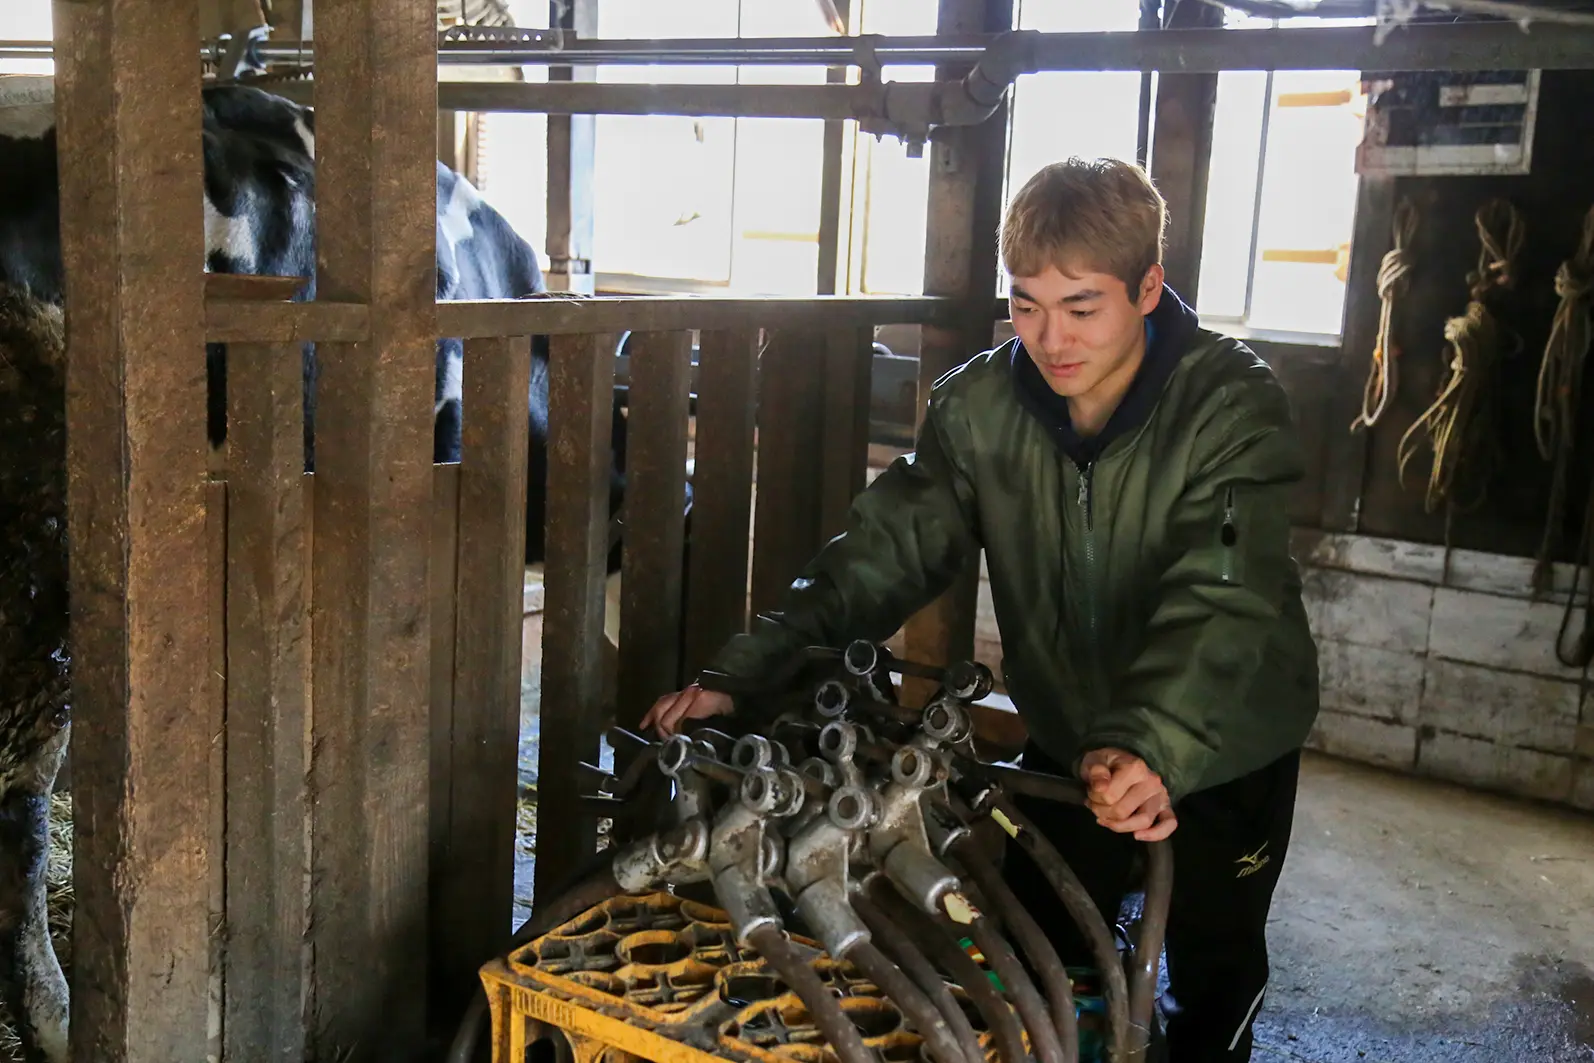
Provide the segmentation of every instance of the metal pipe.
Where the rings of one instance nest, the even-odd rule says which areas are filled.
[[[939,1063],[958,1063],[965,1060],[963,1049],[938,1010],[908,975],[871,942],[865,941],[851,947],[845,958],[855,964],[905,1016],[923,1037],[931,1057]],[[977,1059],[971,1063],[983,1063]]]
[[[1058,953],[1039,925],[995,869],[985,858],[970,835],[964,834],[952,843],[950,851],[985,896],[986,908],[994,910],[989,917],[1005,923],[1044,985],[1052,1018],[1066,1063],[1078,1063],[1078,1035],[1077,1016],[1070,978]]]
[[[1378,45],[1375,26],[1342,26],[1256,30],[1214,29],[1064,33],[1024,33],[1031,60],[1025,71],[1130,71],[1217,72],[1228,70],[1478,71],[1503,68],[1594,69],[1594,27],[1537,22],[1523,28],[1511,21],[1406,25]],[[561,40],[546,31],[521,31],[522,39],[440,40],[437,55],[439,65],[588,65],[592,64],[749,65],[856,67],[862,62],[887,66],[978,62],[1001,35],[895,37],[749,38],[702,40]],[[313,62],[313,42],[281,41],[261,44],[260,53],[268,62]],[[0,59],[52,59],[53,45],[37,41],[0,41]],[[202,54],[219,59],[224,44],[211,41]]]
[[[984,1055],[972,1025],[946,983],[914,940],[893,918],[863,892],[853,894],[852,904],[869,929],[878,947],[900,966],[932,1002],[961,1048],[967,1063],[985,1063]]]
[[[981,1014],[996,1043],[1000,1063],[1029,1063],[1031,1057],[1024,1047],[1023,1030],[1018,1017],[992,985],[985,972],[958,944],[947,928],[913,905],[882,876],[875,876],[864,886],[878,905],[925,949],[930,958],[967,993]]]
[[[978,807],[1005,821],[1003,826],[1033,860],[1086,937],[1103,979],[1114,1063],[1122,1063],[1129,1040],[1130,1017],[1126,976],[1111,934],[1093,899],[1055,847],[999,789],[984,794]]]
[[[874,1055],[864,1044],[858,1029],[847,1017],[837,1001],[782,931],[776,926],[765,924],[754,929],[749,936],[749,943],[766,961],[784,983],[798,995],[824,1038],[843,1063],[874,1063]]]
[[[1145,879],[1145,900],[1135,950],[1135,965],[1129,979],[1128,995],[1132,1040],[1130,1059],[1136,1061],[1144,1060],[1149,1046],[1150,1024],[1167,924],[1174,869],[1170,841],[1164,840],[1148,844],[1148,861]]]
[[[970,936],[1010,994],[1027,1030],[1038,1063],[1062,1063],[1064,1057],[1057,1031],[1050,1017],[1045,1003],[1008,942],[989,917],[979,913],[968,925]]]

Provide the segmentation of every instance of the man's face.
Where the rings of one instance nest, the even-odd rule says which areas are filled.
[[[1080,270],[1068,274],[1051,264],[1039,275],[1011,278],[1010,309],[1013,328],[1042,375],[1056,395],[1072,398],[1086,395],[1107,381],[1109,387],[1123,376],[1132,378],[1141,349],[1145,317],[1159,304],[1164,270],[1154,264],[1136,292],[1130,292],[1122,280],[1109,274]]]

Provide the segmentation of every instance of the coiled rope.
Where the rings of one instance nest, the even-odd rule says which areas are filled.
[[[1560,264],[1554,284],[1560,300],[1541,364],[1535,410],[1535,433],[1541,456],[1553,462],[1550,499],[1534,575],[1535,588],[1543,593],[1553,587],[1553,559],[1564,527],[1568,476],[1578,441],[1577,414],[1581,403],[1584,367],[1594,332],[1590,323],[1591,297],[1594,293],[1594,207],[1585,216],[1580,242],[1574,255]],[[1583,623],[1575,642],[1568,647],[1567,639],[1584,567],[1594,571],[1594,483],[1590,486],[1572,579],[1556,641],[1556,657],[1568,667],[1585,667],[1594,657],[1589,631],[1594,614],[1594,600],[1585,603]]]
[[[1408,250],[1415,235],[1418,218],[1416,208],[1408,198],[1402,198],[1394,212],[1392,228],[1393,247],[1383,258],[1377,278],[1377,289],[1382,305],[1380,320],[1360,414],[1350,427],[1351,432],[1373,427],[1383,415],[1398,383],[1397,370],[1398,351],[1392,346],[1391,335],[1395,299],[1406,292],[1414,265]]]
[[[1525,237],[1521,215],[1510,202],[1495,198],[1478,209],[1475,222],[1481,246],[1477,269],[1468,274],[1470,301],[1464,314],[1447,320],[1444,334],[1452,352],[1448,374],[1434,403],[1413,423],[1401,439],[1397,451],[1398,479],[1403,488],[1406,484],[1406,468],[1426,440],[1433,454],[1425,497],[1425,510],[1431,514],[1442,504],[1450,511],[1467,512],[1482,504],[1500,456],[1497,446],[1494,411],[1499,363],[1506,354],[1503,341],[1509,334],[1487,305],[1491,297],[1515,285],[1514,269]]]
[[[1576,441],[1576,415],[1580,406],[1584,363],[1591,341],[1589,296],[1594,288],[1594,207],[1585,215],[1580,242],[1574,255],[1560,264],[1555,280],[1555,291],[1560,298],[1538,375],[1534,427],[1540,456],[1553,463],[1550,499],[1534,575],[1536,589],[1546,592],[1552,584],[1553,554],[1559,546],[1565,518],[1567,479]]]

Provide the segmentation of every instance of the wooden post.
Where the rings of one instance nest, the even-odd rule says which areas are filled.
[[[623,560],[620,640],[616,700],[616,723],[634,729],[655,698],[678,688],[680,677],[681,586],[684,533],[685,467],[690,394],[691,349],[690,332],[636,333],[632,349]]]
[[[1214,73],[1163,73],[1159,75],[1149,172],[1168,205],[1164,265],[1167,283],[1193,308],[1196,300],[1202,248],[1218,76]],[[1223,7],[1197,3],[1176,7],[1170,29],[1221,28]]]
[[[225,1059],[298,1063],[304,1058],[303,937],[305,926],[305,733],[308,687],[306,640],[308,624],[305,581],[302,360],[299,345],[232,344],[228,350],[227,654],[226,817],[227,948],[224,979]]]
[[[821,545],[845,531],[848,513],[853,499],[865,487],[867,469],[870,393],[873,363],[873,326],[833,329],[827,336],[823,361],[824,417],[819,453],[822,466],[819,533]]]
[[[922,333],[916,425],[922,423],[931,388],[938,377],[990,345],[992,332],[991,307],[996,290],[997,240],[1006,162],[1005,146],[1009,110],[1006,100],[980,126],[945,129],[931,145],[924,294],[954,298],[965,304],[960,328],[924,327]],[[905,651],[913,659],[937,664],[972,656],[978,579],[977,557],[947,593],[914,616],[905,627]],[[1002,32],[1012,27],[1012,0],[940,0],[937,33]],[[929,694],[923,682],[906,679],[902,690],[911,703]],[[962,77],[965,66],[941,66],[937,78]]]
[[[747,620],[748,585],[758,366],[758,332],[704,330],[700,337],[692,534],[688,579],[687,608],[686,675],[690,679],[702,670],[731,636],[744,631]]]
[[[820,533],[822,467],[817,459],[823,437],[825,334],[824,330],[784,330],[771,333],[760,362],[758,379],[757,482],[762,489],[756,491],[750,609],[756,614],[777,608],[788,587],[822,544]]]
[[[547,115],[547,250],[550,263],[546,278],[548,290],[593,294],[595,282],[593,255],[594,224],[593,187],[596,115]],[[598,0],[553,0],[550,6],[550,24],[577,38],[596,38],[598,31]],[[596,82],[596,69],[549,66],[548,80]]]
[[[615,335],[555,336],[550,359],[546,565],[540,755],[538,783],[539,818],[534,903],[550,900],[572,872],[595,851],[595,822],[580,802],[578,760],[596,758],[602,710],[604,624],[610,454]]]
[[[823,125],[821,188],[816,295],[836,295],[842,280],[841,219],[843,213],[846,121],[841,119],[826,119]],[[826,70],[826,84],[846,84],[847,68],[831,67]],[[836,11],[843,23],[843,33],[850,22],[851,0],[835,0]]]
[[[159,4],[60,2],[54,7],[62,245],[69,366],[67,392],[75,829],[71,1056],[100,1063],[165,1063],[206,1058],[208,1034],[210,772],[214,697],[207,537],[199,65],[169,61],[172,54],[192,55],[199,31],[196,0]]]
[[[475,971],[507,944],[511,930],[516,826],[527,461],[530,344],[528,338],[469,340],[465,349],[462,458],[459,479],[455,663],[450,751],[447,853],[444,866],[432,871],[442,886],[434,904],[436,968],[443,981],[437,1013],[451,1016],[476,985]]]
[[[316,10],[318,297],[370,304],[370,341],[319,345],[313,559],[315,602],[312,641],[314,711],[312,777],[312,1055],[349,1062],[413,1058],[423,1041],[426,1016],[429,760],[429,537],[433,496],[432,433],[435,352],[435,220],[436,46],[434,9],[405,0],[321,0]]]

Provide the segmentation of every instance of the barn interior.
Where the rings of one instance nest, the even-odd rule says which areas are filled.
[[[48,807],[50,935],[71,987],[73,1060],[443,1060],[481,966],[617,827],[601,796],[627,753],[605,737],[697,673],[725,639],[767,609],[844,519],[849,498],[912,447],[929,386],[953,365],[1014,335],[994,238],[1003,205],[1034,171],[1059,158],[1111,156],[1144,164],[1168,204],[1166,277],[1207,327],[1243,339],[1283,382],[1309,458],[1289,515],[1320,667],[1321,710],[1307,746],[1290,848],[1268,925],[1272,971],[1251,1058],[1306,1063],[1594,1060],[1594,572],[1594,411],[1581,386],[1594,272],[1594,149],[1582,107],[1594,101],[1594,3],[1542,0],[438,0],[424,21],[405,0],[178,0],[156,19],[128,0],[10,0],[0,5],[0,75],[55,76],[68,334],[68,493],[118,529],[99,533],[73,511],[73,739]],[[247,84],[317,111],[315,155],[325,169],[320,292],[200,274],[199,217],[169,206],[168,178],[198,193],[200,84]],[[540,298],[429,297],[412,263],[427,253],[432,148],[537,254]],[[916,616],[885,644],[912,661],[979,661],[994,678],[975,715],[983,748],[1014,754],[1025,732],[1002,682],[1002,641],[983,569]],[[417,352],[446,334],[464,337],[465,459],[430,460],[432,371],[397,371],[395,359],[327,369],[314,475],[299,468],[299,345]],[[955,115],[910,88],[957,81],[1011,30],[1033,35],[984,113]],[[230,345],[233,432],[225,452],[204,449],[203,343]],[[554,367],[542,413],[547,472],[525,453],[530,352],[551,338]],[[609,512],[610,402],[626,426],[624,510]],[[0,1058],[61,1061],[21,1038],[12,1013]],[[195,45],[202,62],[155,62],[162,49]],[[150,251],[187,225],[189,244]],[[534,530],[519,513],[544,491]]]

